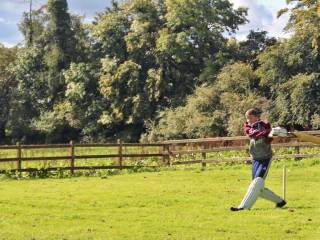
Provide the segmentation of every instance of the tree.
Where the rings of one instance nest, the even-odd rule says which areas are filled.
[[[68,12],[68,6],[66,0],[49,0],[47,4],[47,9],[49,18],[48,25],[46,30],[47,46],[46,57],[45,57],[48,67],[48,84],[53,103],[63,96],[64,84],[64,80],[61,71],[69,67],[70,63],[76,59],[75,45],[76,45],[75,37],[72,28],[71,18]]]
[[[141,141],[145,141],[149,142],[160,141],[170,139],[197,138],[211,136],[220,136],[226,134],[226,124],[225,119],[227,115],[226,111],[221,111],[220,102],[220,96],[219,98],[220,91],[211,86],[209,87],[198,87],[194,93],[188,97],[185,105],[172,109],[167,109],[159,113],[158,120],[147,122],[147,133],[142,136]]]
[[[61,120],[65,120],[68,124],[70,126],[78,130],[82,138],[82,141],[93,141],[97,140],[101,141],[105,141],[104,137],[106,132],[101,123],[99,123],[99,119],[105,106],[103,101],[101,101],[101,95],[98,90],[97,92],[99,75],[92,63],[77,63],[79,64],[72,63],[69,69],[64,72],[64,76],[66,80],[67,88],[66,86],[65,98],[64,102],[56,109],[55,113]]]
[[[319,110],[316,107],[318,99],[317,89],[318,75],[320,70],[318,45],[319,41],[319,16],[317,16],[317,10],[320,4],[316,1],[297,1],[288,1],[288,3],[295,4],[291,10],[290,20],[286,28],[288,30],[293,30],[294,34],[291,38],[284,40],[269,48],[264,52],[258,56],[260,66],[258,67],[257,72],[261,79],[260,85],[267,89],[268,95],[272,103],[270,110],[270,114],[272,121],[281,124],[294,126],[295,125],[300,125],[300,127],[310,127],[315,120]],[[280,11],[279,15],[286,12],[290,9],[285,9]],[[315,91],[310,90],[315,88]]]
[[[290,11],[290,18],[288,23],[286,27],[287,30],[294,30],[296,34],[302,35],[306,36],[307,35],[311,36],[312,40],[312,47],[317,51],[319,56],[320,32],[319,28],[320,24],[320,4],[318,0],[287,0],[287,4],[295,4]],[[284,13],[289,11],[288,7],[279,11],[278,16],[279,17]]]
[[[46,66],[45,62],[43,58],[45,49],[34,46],[29,46],[31,47],[19,49],[15,60],[8,68],[8,70],[13,77],[13,81],[16,86],[12,92],[13,96],[7,127],[12,139],[19,141],[23,139],[25,141],[29,141],[33,131],[31,125],[32,120],[41,114],[40,112],[48,109],[47,90],[47,78],[45,70]]]
[[[215,62],[221,58],[221,52],[226,52],[226,40],[223,36],[223,33],[232,32],[236,30],[239,25],[246,22],[246,9],[241,8],[234,10],[230,1],[210,1],[206,0],[190,1],[186,0],[176,1],[166,1],[167,11],[165,17],[166,24],[159,32],[159,37],[157,40],[157,50],[159,57],[159,67],[164,76],[164,81],[170,86],[160,95],[169,96],[172,101],[168,104],[164,103],[161,105],[174,107],[183,104],[185,96],[192,93],[196,85],[202,84],[206,82],[206,78],[202,78],[199,82],[199,76],[206,65],[219,66]],[[215,73],[219,71],[218,67]]]
[[[93,38],[95,43],[94,47],[97,57],[103,58],[107,55],[112,58],[115,57],[123,61],[126,59],[128,54],[126,46],[125,37],[129,30],[130,26],[129,20],[127,14],[123,9],[119,7],[118,3],[112,0],[112,5],[109,9],[108,7],[105,12],[95,17],[95,20],[90,28],[91,29]]]
[[[29,12],[23,12],[21,21],[18,25],[20,32],[24,35],[25,43],[26,46],[30,46],[40,39],[40,37],[43,36],[45,28],[48,22],[48,15],[46,10],[45,5],[42,6],[38,9],[33,9],[32,6],[32,0],[29,1],[30,7],[30,8]]]
[[[278,117],[276,120],[279,124],[288,125],[298,125],[310,128],[315,120],[316,116],[320,114],[320,106],[319,108],[320,95],[319,74],[314,73],[309,75],[305,74],[299,74],[293,77],[287,82],[280,87],[275,103],[275,110]]]
[[[185,105],[172,109],[168,109],[160,113],[158,124],[154,122],[150,122],[148,126],[148,133],[143,136],[142,140],[155,140],[185,138],[196,138],[209,136],[232,135],[238,135],[243,134],[242,126],[244,121],[244,112],[251,107],[259,107],[267,111],[270,107],[270,101],[262,95],[258,85],[259,81],[258,77],[249,64],[237,62],[237,63],[226,65],[218,75],[214,84],[207,86],[196,88],[195,93],[189,96]]]
[[[255,31],[251,30],[247,37],[248,38],[244,41],[240,42],[240,51],[243,56],[239,60],[247,62],[251,64],[254,70],[258,67],[258,60],[256,59],[258,55],[264,51],[267,47],[273,46],[277,42],[275,38],[273,37],[268,37],[267,35],[267,31]]]
[[[21,32],[25,33],[26,41],[25,47],[20,49],[16,60],[11,69],[16,83],[19,90],[15,94],[15,99],[14,106],[10,114],[10,119],[9,129],[12,137],[21,140],[30,141],[30,137],[34,134],[41,135],[41,139],[48,142],[57,141],[68,141],[71,136],[76,139],[77,130],[70,126],[67,120],[55,119],[60,111],[70,105],[65,104],[65,93],[67,86],[63,72],[68,69],[72,62],[85,61],[91,61],[92,57],[89,38],[87,33],[81,22],[81,18],[77,16],[70,16],[66,0],[49,0],[48,3],[37,10],[33,10],[33,19],[32,23],[33,35],[33,42],[28,42],[29,23],[25,17],[20,25]],[[70,131],[70,137],[67,132],[62,134],[63,131]]]
[[[317,71],[318,67],[317,56],[312,49],[311,39],[309,35],[302,35],[296,34],[289,39],[285,40],[269,48],[258,56],[259,65],[257,72],[261,80],[260,85],[269,88],[271,96],[275,96],[280,86],[288,81],[292,77],[300,73],[305,73],[309,74]]]
[[[0,90],[1,88],[0,95],[0,107],[1,105],[0,112],[0,141],[4,139],[6,136],[6,126],[8,121],[10,109],[10,106],[13,99],[12,98],[13,90],[15,86],[15,83],[12,75],[8,70],[8,66],[14,61],[16,56],[17,48],[7,48],[0,44]]]
[[[169,107],[176,107],[185,103],[187,96],[193,93],[196,86],[200,85],[199,76],[204,67],[206,62],[215,62],[219,57],[219,53],[225,49],[226,41],[223,35],[226,32],[232,32],[241,24],[245,22],[246,9],[233,9],[230,2],[221,0],[211,1],[205,0],[189,1],[185,0],[175,1],[158,1],[135,0],[126,1],[121,5],[116,4],[98,17],[92,28],[95,41],[100,52],[107,55],[102,61],[103,65],[101,69],[100,88],[105,100],[110,107],[104,111],[101,122],[107,125],[113,122],[122,129],[129,124],[138,124],[140,133],[144,131],[146,122],[156,117],[157,112]]]
[[[264,110],[268,109],[270,104],[269,100],[263,95],[259,85],[259,78],[256,73],[249,64],[238,62],[228,65],[223,68],[218,76],[214,88],[219,89],[220,103],[220,110],[225,112],[226,116],[225,120],[225,131],[230,135],[242,135],[243,133],[242,127],[244,120],[244,114],[248,108],[258,107]]]

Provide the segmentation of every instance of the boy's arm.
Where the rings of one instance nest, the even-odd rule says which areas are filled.
[[[260,129],[259,128],[255,135],[257,137],[268,137],[268,136],[272,129],[271,130],[271,126],[270,123],[266,122],[268,123],[262,122],[262,126],[263,125]]]
[[[261,125],[257,128],[254,128],[249,124],[246,122],[244,125],[244,130],[247,136],[252,137],[268,137],[268,136],[271,131],[271,127],[270,123],[266,123],[261,121],[259,124]]]
[[[254,137],[256,133],[257,130],[253,129],[251,125],[246,122],[244,125],[244,130],[245,134],[249,137]]]

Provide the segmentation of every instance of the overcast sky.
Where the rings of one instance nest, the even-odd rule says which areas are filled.
[[[279,19],[276,18],[277,11],[282,8],[286,7],[286,0],[229,0],[234,3],[235,7],[241,6],[245,6],[249,7],[249,13],[248,17],[251,22],[241,27],[235,36],[239,39],[244,39],[251,28],[255,30],[259,29],[268,31],[270,36],[283,37],[285,36],[282,30],[288,19],[287,15],[283,16]],[[21,18],[23,12],[29,9],[28,0],[0,0],[0,42],[7,46],[13,46],[23,41],[23,36],[19,31],[17,25]],[[85,16],[85,21],[90,22],[93,18],[96,12],[101,12],[105,8],[110,5],[111,0],[68,0],[69,10],[74,13]],[[46,0],[34,0],[34,8],[36,8],[48,1]]]

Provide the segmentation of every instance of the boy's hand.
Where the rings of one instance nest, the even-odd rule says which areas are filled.
[[[251,137],[256,135],[259,131],[258,129],[250,129],[248,133],[248,136]]]

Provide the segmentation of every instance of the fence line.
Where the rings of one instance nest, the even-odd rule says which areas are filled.
[[[55,163],[63,160],[69,162],[69,166],[51,167],[51,166],[44,168],[49,171],[54,170],[69,170],[72,175],[75,170],[96,169],[123,169],[144,166],[148,167],[167,166],[190,164],[201,164],[202,168],[209,164],[217,164],[227,162],[247,162],[251,160],[248,154],[248,138],[241,136],[237,137],[210,138],[202,139],[193,139],[166,141],[162,143],[141,144],[135,143],[125,143],[119,139],[117,143],[97,144],[77,144],[72,141],[68,144],[36,145],[22,145],[18,142],[16,145],[4,146],[0,146],[0,172],[11,171],[27,172],[40,170],[38,168],[30,167],[23,167],[24,163],[36,161],[52,161]],[[292,158],[296,159],[320,157],[320,153],[302,154],[300,150],[305,147],[312,148],[319,148],[320,146],[312,143],[300,142],[293,138],[275,138],[275,143],[272,145],[274,149],[283,149],[292,148],[293,153],[281,155],[276,154],[273,158],[277,160]],[[26,151],[46,150],[44,149],[61,149],[70,153],[59,156],[23,156]],[[110,165],[79,166],[82,160],[87,160],[94,163],[95,158],[97,160],[106,159],[113,160]],[[89,154],[85,155],[77,154],[77,150],[95,148],[104,149],[108,154]],[[230,151],[243,151],[244,156],[240,156],[220,157],[221,153]],[[12,167],[5,169],[1,169],[1,164],[6,163],[13,163],[16,162],[16,167]],[[3,157],[3,151],[16,151],[15,156]],[[140,147],[140,153],[131,153],[126,150],[131,148],[136,149]],[[138,161],[139,165],[125,165],[127,161],[131,162]],[[320,131],[309,131],[308,133],[314,135],[320,135]],[[142,163],[144,160],[156,162],[153,165]],[[116,153],[110,153],[112,149]]]

